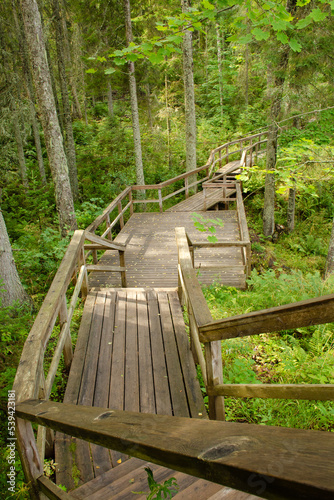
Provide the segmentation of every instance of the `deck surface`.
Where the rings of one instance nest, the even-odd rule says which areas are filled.
[[[137,213],[133,215],[114,241],[127,244],[125,255],[127,280],[127,287],[155,287],[159,288],[176,287],[178,283],[177,270],[178,257],[175,236],[175,227],[185,227],[190,238],[195,241],[207,241],[207,234],[199,232],[195,227],[191,212],[176,212],[152,213]],[[220,248],[199,249],[195,250],[195,266],[200,268],[198,276],[200,282],[207,286],[214,283],[241,288],[245,288],[245,276],[242,258],[241,249],[236,247]],[[232,210],[203,212],[200,214],[205,218],[217,218],[223,221],[224,227],[217,226],[217,236],[219,240],[234,241],[240,240],[236,211]],[[120,287],[121,283],[119,273],[94,272],[90,276],[90,287]],[[99,263],[103,265],[118,265],[118,252],[109,251],[104,254]],[[205,266],[213,268],[226,264],[230,267],[226,268],[205,270]]]
[[[91,293],[87,297],[64,400],[68,403],[147,413],[153,413],[198,418],[207,418],[206,412],[185,328],[182,311],[176,291],[145,289],[109,289]],[[150,467],[158,483],[175,476],[180,490],[174,498],[181,499],[191,499],[197,496],[202,499],[217,499],[250,500],[256,497],[150,463],[62,434],[57,432],[55,442],[56,482],[65,486],[74,498],[92,500],[110,500],[145,499],[148,493],[146,467]]]
[[[201,191],[170,208],[165,212],[190,212],[203,211],[204,201],[204,191]],[[206,193],[206,209],[208,209],[220,202],[224,199],[224,191],[221,189],[214,189]],[[226,191],[232,191],[232,188]]]

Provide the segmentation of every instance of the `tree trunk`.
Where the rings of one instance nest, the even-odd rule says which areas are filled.
[[[70,86],[73,100],[73,114],[75,118],[82,119],[82,114],[76,86],[75,78],[73,74],[73,67],[69,39],[67,26],[66,19],[66,10],[64,0],[62,0],[62,13],[61,17],[63,37],[64,44],[63,46],[66,64],[66,66],[69,71],[68,73]]]
[[[283,94],[283,90],[289,58],[290,49],[290,45],[284,45],[278,49],[280,52],[274,80],[274,87],[271,97],[271,106],[268,131],[267,146],[266,172],[264,202],[263,225],[263,232],[266,237],[272,236],[275,228],[274,214],[275,198],[275,178],[274,171],[276,167],[278,129],[277,124],[278,119],[281,108]],[[292,14],[296,7],[296,0],[287,0],[287,10]]]
[[[217,53],[218,64],[219,86],[219,94],[220,104],[221,120],[222,125],[223,123],[223,81],[222,60],[222,52],[221,39],[220,28],[218,23],[216,23],[216,31]]]
[[[5,223],[1,209],[0,210],[0,276],[3,283],[0,282],[0,303],[1,307],[11,306],[16,301],[20,303],[20,304],[32,301],[25,291],[20,280],[16,267]]]
[[[294,232],[293,231],[295,227],[295,205],[296,189],[294,188],[290,188],[289,191],[288,205],[287,214],[287,227],[288,233]]]
[[[170,122],[169,113],[168,92],[168,80],[167,69],[166,67],[165,74],[165,96],[166,114],[166,118],[167,138],[167,146],[168,164],[170,168],[172,163],[171,161],[170,142]]]
[[[325,278],[327,278],[330,274],[334,272],[334,218],[332,228],[330,240],[328,252],[326,261],[325,274]]]
[[[56,42],[58,63],[59,71],[62,100],[63,107],[64,123],[66,135],[66,141],[65,141],[67,161],[72,192],[74,200],[77,200],[79,195],[78,179],[77,175],[76,158],[75,146],[73,132],[72,121],[66,74],[64,47],[64,38],[63,34],[58,0],[54,0],[53,4],[54,8],[54,14],[56,37]]]
[[[22,67],[29,103],[30,113],[36,151],[38,166],[40,175],[43,185],[46,185],[46,178],[39,130],[39,126],[35,106],[35,97],[30,66],[28,56],[25,37],[23,29],[23,23],[22,16],[17,6],[16,0],[13,0],[13,11],[16,30],[19,45],[19,49]]]
[[[196,126],[195,103],[194,83],[193,74],[193,64],[192,41],[192,33],[186,29],[183,40],[183,66],[184,78],[185,100],[185,120],[186,142],[186,172],[196,169]],[[181,0],[182,12],[184,13],[188,12],[190,5],[190,0]],[[189,183],[195,182],[197,178],[196,174],[189,178]]]
[[[112,89],[110,81],[108,81],[108,94],[107,92],[108,100],[108,110],[109,116],[112,118],[114,116],[113,103]]]
[[[139,119],[137,96],[135,72],[135,67],[132,61],[128,63],[129,78],[130,96],[132,117],[135,157],[137,185],[145,185],[142,157],[141,141]],[[128,46],[133,41],[131,19],[130,0],[124,0],[125,23],[126,27],[126,37]],[[145,192],[141,190],[141,196],[145,198]]]
[[[52,90],[50,74],[47,59],[41,20],[36,0],[21,0],[21,5],[27,42],[34,79],[38,104],[41,114],[46,146],[55,189],[56,204],[59,217],[60,230],[62,235],[66,235],[69,230],[77,228],[73,200],[68,173],[67,161],[64,150],[62,136],[56,111],[54,96]]]
[[[24,153],[23,143],[20,126],[19,113],[16,105],[15,98],[12,99],[13,117],[13,122],[15,139],[17,148],[19,168],[21,177],[25,192],[29,189],[29,183],[27,173],[27,168]]]

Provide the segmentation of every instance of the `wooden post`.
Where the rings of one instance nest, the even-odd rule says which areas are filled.
[[[256,162],[258,162],[258,149],[259,145],[258,144],[261,140],[261,135],[260,133],[257,141],[255,154],[256,156]]]
[[[68,371],[69,371],[72,362],[73,356],[72,344],[70,332],[70,329],[68,329],[68,333],[65,341],[63,350],[65,366]],[[68,313],[67,308],[66,297],[65,295],[61,303],[59,311],[59,314],[60,330],[64,324],[68,321]]]
[[[221,151],[220,149],[219,151],[219,168],[223,167],[222,166]]]
[[[189,186],[188,188],[189,183],[189,179],[187,176],[185,179],[185,196],[187,200],[189,197]]]
[[[163,213],[163,207],[162,192],[161,188],[158,189],[159,203],[160,213]]]
[[[85,268],[85,273],[83,281],[81,288],[81,293],[83,298],[86,298],[88,294],[89,289],[89,285],[88,278],[87,270]],[[81,256],[80,254],[79,261],[79,267],[80,269],[81,265],[86,265],[84,250],[84,247],[82,247]]]
[[[251,273],[251,243],[248,243],[246,246],[246,277],[249,278]]]
[[[207,374],[207,386],[210,387],[217,385],[223,384],[223,371],[222,362],[221,341],[213,341],[205,344],[205,355]],[[222,396],[218,397],[208,395],[209,403],[209,418],[215,420],[225,420],[224,399]]]
[[[253,164],[252,163],[252,154],[253,148],[251,147],[250,152],[250,166],[251,168]],[[252,145],[253,141],[254,140],[250,139],[250,146],[253,146]]]
[[[98,264],[97,250],[92,250],[93,262],[94,264]]]
[[[133,214],[134,212],[133,203],[132,189],[129,193],[128,198],[129,196],[129,202],[131,203],[130,206],[130,218]]]
[[[227,154],[226,159],[226,165],[229,161],[229,157],[228,152],[229,152],[228,145],[226,145],[226,156]]]
[[[110,214],[108,213],[106,217],[106,224],[107,228],[110,228]],[[110,229],[107,235],[107,237],[111,242],[112,240],[112,233]]]
[[[124,222],[123,213],[120,218],[120,228],[122,229],[124,226]],[[118,204],[118,213],[121,214],[122,212],[122,205],[121,200]]]
[[[120,266],[125,268],[125,251],[119,250],[119,254]],[[126,276],[126,271],[121,271],[121,278],[122,288],[126,288],[127,287]]]

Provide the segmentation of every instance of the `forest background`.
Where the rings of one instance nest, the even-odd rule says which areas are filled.
[[[242,175],[247,215],[252,235],[253,269],[247,292],[216,286],[204,290],[215,317],[224,317],[333,292],[333,279],[330,273],[324,278],[334,212],[333,188],[334,70],[333,2],[300,1],[296,2],[194,2],[191,8],[186,1],[134,0],[131,4],[132,39],[126,26],[127,1],[44,0],[39,2],[54,96],[68,164],[77,226],[84,229],[120,191],[138,181],[138,140],[133,123],[133,103],[129,88],[129,73],[135,76],[144,183],[155,184],[184,172],[189,159],[185,104],[184,57],[183,48],[185,33],[191,34],[197,145],[197,166],[204,165],[211,149],[230,140],[274,127],[279,136],[275,174],[274,225],[268,237],[263,226],[266,159]],[[11,386],[23,344],[69,241],[72,231],[59,232],[60,221],[55,199],[56,185],[51,170],[36,83],[23,24],[25,0],[20,2],[5,0],[0,5],[1,38],[0,109],[0,204],[19,275],[26,294],[21,302],[5,303],[4,296],[0,313],[1,413],[5,413],[7,391]],[[334,383],[333,324],[223,343],[225,382]],[[296,401],[244,400],[227,398],[227,419],[264,424],[333,430],[334,412],[330,403]],[[293,190],[296,200],[295,228],[288,226],[288,198]],[[54,397],[59,397],[63,387],[63,374],[59,371]],[[25,496],[24,483],[20,495]],[[272,106],[279,101],[279,109]]]

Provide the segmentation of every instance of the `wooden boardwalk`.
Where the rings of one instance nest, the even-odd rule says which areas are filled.
[[[176,287],[178,283],[177,270],[177,251],[175,239],[175,227],[184,226],[192,241],[207,241],[207,234],[199,232],[195,227],[191,212],[179,212],[152,213],[138,213],[133,215],[116,238],[115,242],[126,244],[125,256],[127,276],[127,283],[129,287],[156,287],[161,288]],[[195,251],[195,267],[199,267],[198,274],[199,281],[205,285],[216,283],[239,288],[245,288],[245,276],[240,246],[227,248],[202,248]],[[223,228],[217,226],[217,236],[219,240],[234,241],[239,241],[240,237],[236,211],[232,210],[201,212],[203,218],[216,218],[224,222]],[[121,286],[119,273],[95,272],[90,275],[90,286],[95,287],[117,287]],[[98,264],[105,265],[118,265],[118,257],[115,252],[111,251],[105,253]],[[219,269],[223,264],[228,267]]]
[[[153,413],[198,418],[207,418],[206,412],[186,332],[177,292],[170,290],[136,289],[110,289],[102,291],[90,293],[87,298],[64,400],[67,403],[146,413]],[[147,477],[145,467],[151,467],[158,482],[172,477],[176,477],[180,491],[175,498],[190,499],[199,494],[201,499],[212,498],[251,499],[256,497],[243,493],[153,464],[115,452],[57,432],[55,444],[56,477],[57,483],[66,486],[73,497],[83,499],[110,499],[147,498],[132,492],[147,490]]]

